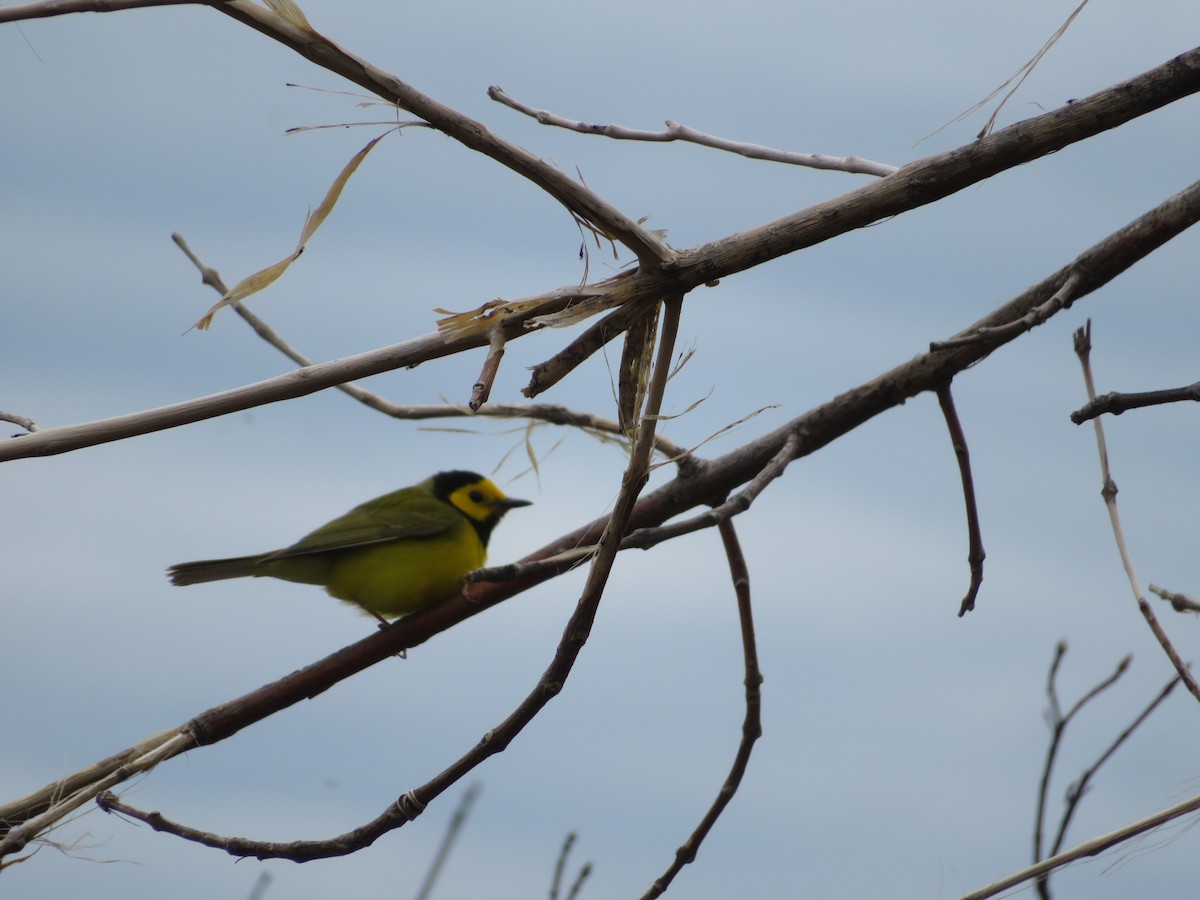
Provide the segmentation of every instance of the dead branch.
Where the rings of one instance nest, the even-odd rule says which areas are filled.
[[[797,153],[724,138],[698,131],[667,119],[665,131],[655,132],[633,129],[614,124],[600,125],[569,119],[546,110],[536,109],[511,96],[494,84],[487,89],[490,98],[534,119],[540,124],[618,140],[661,142],[685,141],[751,158],[811,168],[883,176],[895,173],[900,167],[852,156],[848,157]]]
[[[1069,850],[1046,859],[1039,863],[1000,879],[985,887],[963,895],[959,900],[985,900],[1003,893],[1019,885],[1081,859],[1094,856],[1200,809],[1200,795],[1111,832],[1086,841]]]
[[[491,404],[481,409],[473,410],[469,406],[449,405],[399,405],[352,382],[347,382],[332,386],[368,407],[397,419],[412,420],[477,416],[504,419],[529,419],[624,438],[617,422],[588,413],[578,412],[563,406],[548,404]],[[316,366],[315,361],[296,349],[263,319],[240,302],[232,304],[232,308],[254,331],[257,335],[301,367]],[[201,273],[203,282],[222,295],[228,291],[218,270],[205,264],[192,249],[181,234],[172,233],[172,239]],[[655,448],[666,457],[685,465],[690,451],[655,433]]]
[[[643,896],[643,900],[651,900],[662,895],[684,866],[694,861],[700,845],[737,791],[748,764],[754,743],[762,735],[761,716],[761,686],[763,679],[758,662],[751,604],[749,573],[732,520],[724,519],[718,526],[724,546],[736,596],[743,647],[745,699],[745,713],[742,728],[742,736],[732,766],[716,798],[692,834],[677,851],[672,865],[652,885]]]
[[[1152,593],[1169,602],[1177,612],[1200,612],[1200,602],[1193,599],[1187,595],[1182,593],[1171,592],[1152,583],[1147,586]]]
[[[1170,403],[1189,401],[1200,402],[1200,381],[1190,385],[1176,388],[1134,393],[1109,393],[1098,396],[1076,411],[1071,413],[1071,421],[1075,424],[1079,424],[1106,413],[1116,416],[1129,410]]]
[[[1103,485],[1102,492],[1121,560],[1140,612],[1182,680],[1196,699],[1200,701],[1200,686],[1162,628],[1150,605],[1143,595],[1124,536],[1116,504],[1117,487],[1111,476],[1108,454],[1101,420],[1097,417],[1093,422],[1098,448]],[[1095,398],[1095,385],[1090,364],[1091,340],[1091,323],[1089,319],[1085,328],[1077,329],[1074,334],[1074,347],[1082,368],[1089,401]]]
[[[1131,660],[1130,656],[1124,657],[1110,676],[1099,683],[1079,699],[1066,715],[1062,714],[1056,681],[1059,668],[1067,650],[1066,640],[1058,642],[1047,680],[1048,718],[1051,729],[1051,737],[1039,787],[1035,819],[1033,861],[1037,863],[1043,859],[1043,831],[1045,823],[1045,811],[1050,781],[1063,735],[1071,720],[1092,700],[1119,680],[1127,670]],[[1044,900],[1048,900],[1048,880],[1043,876],[1038,879],[1037,888]],[[1050,853],[1057,853],[1061,845],[1061,837],[1065,832],[1065,826],[1060,829],[1060,842],[1056,843]]]
[[[31,419],[20,414],[0,411],[0,421],[10,422],[19,426],[29,433],[33,433],[39,430],[35,422]]]
[[[416,895],[416,900],[428,900],[439,875],[450,852],[469,815],[471,809],[481,789],[481,785],[477,782],[468,786],[448,823],[441,842],[428,871]]]
[[[969,588],[960,605],[959,616],[973,610],[983,577],[983,565],[986,555],[982,543],[980,524],[967,443],[954,403],[950,385],[948,384],[937,390],[939,403],[948,428],[959,469],[966,509],[969,543],[968,559],[970,574]]]
[[[505,339],[502,331],[498,329],[489,335],[489,349],[480,376],[472,388],[471,396],[468,406],[472,412],[477,412],[487,402],[504,353]]]
[[[52,455],[177,426],[307,394],[357,378],[380,373],[481,345],[486,341],[478,333],[451,338],[436,333],[358,355],[315,365],[252,385],[153,410],[83,424],[47,429],[0,444],[0,460]],[[1200,219],[1200,181],[1196,183],[1085,251],[1065,268],[1041,281],[961,333],[971,334],[1018,318],[1056,292],[1074,271],[1080,274],[1080,297],[1094,291]],[[835,400],[855,405],[870,400],[859,412],[865,419],[920,392],[931,389],[993,352],[998,345],[978,346],[974,343],[920,356]],[[614,290],[618,294],[628,285],[627,303],[662,295],[643,292],[643,287],[657,289],[657,279],[627,279]],[[887,405],[874,408],[882,399]]]

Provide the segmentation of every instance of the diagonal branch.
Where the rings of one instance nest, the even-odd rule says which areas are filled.
[[[962,895],[961,900],[984,900],[1004,893],[1021,884],[1044,875],[1078,860],[1099,855],[1107,850],[1189,814],[1200,811],[1200,795],[1101,836],[1087,840],[1077,846],[996,881],[985,887]]]
[[[599,135],[613,139],[649,142],[663,142],[684,141],[733,153],[749,158],[813,168],[879,176],[886,176],[897,172],[899,167],[853,156],[847,157],[789,152],[759,145],[717,137],[668,120],[664,132],[654,132],[629,128],[619,125],[598,125],[570,119],[546,110],[537,109],[509,95],[499,87],[493,85],[487,89],[490,98],[536,120],[539,124],[558,127],[586,134]]]
[[[314,30],[306,30],[247,0],[205,0],[206,4],[288,47],[318,65],[344,77],[419,117],[461,144],[498,162],[529,180],[607,236],[621,243],[637,256],[641,264],[649,267],[670,258],[672,252],[649,231],[539,157],[491,132],[486,126],[433,99],[389,73],[356,56]]]

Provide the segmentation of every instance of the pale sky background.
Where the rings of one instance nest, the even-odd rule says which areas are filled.
[[[704,900],[734,897],[952,898],[1028,864],[1035,792],[1046,747],[1044,680],[1056,641],[1071,642],[1060,683],[1068,704],[1133,652],[1132,672],[1079,719],[1063,747],[1051,804],[1171,676],[1124,582],[1102,502],[1093,433],[1067,420],[1084,399],[1070,332],[1092,316],[1099,390],[1147,390],[1196,380],[1198,231],[1189,232],[1077,306],[960,377],[954,385],[975,468],[988,566],[976,613],[955,618],[969,576],[959,477],[934,397],[920,396],[791,468],[737,524],[750,562],[763,672],[764,730],[741,790],[668,896]],[[177,229],[230,283],[284,255],[337,171],[379,128],[283,135],[289,126],[388,118],[345,97],[284,87],[286,82],[358,91],[212,9],[182,6],[0,26],[0,406],[52,427],[150,408],[269,378],[290,365],[226,311],[208,333],[179,334],[216,299],[168,238]],[[4,702],[0,712],[0,799],[10,800],[339,649],[374,627],[315,588],[258,580],[176,590],[162,576],[169,563],[279,547],[359,502],[446,468],[493,469],[521,437],[487,421],[465,436],[390,421],[333,391],[134,440],[0,467]],[[789,149],[903,162],[971,141],[985,113],[920,140],[986,95],[1030,57],[1075,7],[1074,1],[872,3],[323,3],[303,4],[314,26],[347,48],[573,173],[615,205],[688,248],[845,192],[868,178],[753,162],[695,146],[623,143],[546,129],[486,99],[488,85],[573,118],[657,129],[666,117],[723,136]],[[685,304],[682,337],[697,353],[668,393],[672,410],[712,397],[664,429],[690,445],[765,403],[781,404],[704,450],[722,454],[957,331],[1198,177],[1195,97],[924,208],[693,293]],[[564,691],[509,748],[475,773],[484,787],[435,896],[506,900],[545,896],[563,835],[579,832],[572,864],[595,864],[583,898],[637,897],[667,866],[722,784],[740,737],[742,676],[735,606],[715,531],[621,557],[592,637]],[[360,824],[459,756],[519,702],[548,663],[583,579],[577,573],[536,589],[220,744],[174,760],[124,790],[128,802],[217,833],[280,841],[328,837]],[[579,279],[578,234],[565,212],[519,177],[429,131],[386,139],[363,165],[301,260],[252,307],[312,358],[331,359],[432,331],[435,313],[548,290]],[[5,898],[245,897],[265,870],[270,900],[407,897],[414,893],[465,783],[411,824],[351,858],[305,864],[240,861],[92,810],[54,832],[63,845],[2,873]],[[1106,424],[1129,542],[1142,579],[1200,594],[1195,551],[1197,411],[1180,406],[1127,414]],[[1001,126],[1099,90],[1193,47],[1200,7],[1189,0],[1090,5],[1000,115]],[[1069,846],[1200,793],[1197,704],[1180,689],[1100,773],[1069,834]],[[513,455],[494,476],[510,493],[536,501],[497,530],[490,557],[510,561],[607,510],[624,458],[581,435],[540,429],[541,483]],[[1057,898],[1193,897],[1197,880],[1197,833],[1178,826],[1055,876]],[[484,357],[479,352],[368,381],[395,402],[465,401]],[[528,373],[571,335],[545,331],[509,345],[493,399],[516,402]],[[543,399],[609,415],[613,400],[603,360],[595,360]],[[1185,658],[1195,658],[1198,622],[1158,609]]]

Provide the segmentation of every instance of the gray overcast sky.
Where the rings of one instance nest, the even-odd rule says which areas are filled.
[[[1092,316],[1100,390],[1143,390],[1195,381],[1197,233],[1192,232],[955,382],[978,487],[989,566],[976,613],[955,618],[968,573],[959,478],[934,398],[918,397],[791,468],[738,524],[752,570],[764,676],[764,732],[740,791],[671,897],[953,897],[1028,864],[1035,789],[1045,751],[1044,679],[1056,641],[1071,641],[1060,682],[1068,703],[1134,653],[1133,671],[1068,734],[1053,801],[1172,674],[1130,600],[1101,502],[1093,433],[1068,423],[1083,394],[1070,332]],[[388,118],[345,97],[284,86],[357,90],[210,8],[182,6],[0,26],[0,405],[51,427],[149,408],[275,376],[289,364],[225,311],[209,333],[180,335],[215,299],[168,238],[176,230],[231,282],[284,255],[337,171],[378,129],[282,134],[290,126]],[[5,702],[0,717],[0,801],[14,798],[321,657],[369,632],[372,625],[314,589],[262,580],[174,590],[161,570],[184,559],[247,553],[283,544],[358,502],[451,466],[490,471],[524,436],[484,422],[469,436],[394,423],[329,391],[294,402],[0,470]],[[619,143],[546,129],[486,99],[488,84],[572,118],[657,129],[666,117],[723,136],[789,149],[903,162],[971,141],[984,114],[921,139],[975,103],[1026,61],[1076,6],[1073,1],[872,3],[342,3],[305,2],[311,23],[344,46],[585,180],[607,200],[689,248],[863,185],[865,176],[787,168],[685,145]],[[723,453],[950,335],[1198,177],[1195,98],[927,207],[778,261],[688,297],[682,335],[697,354],[670,387],[674,411],[711,397],[664,428],[689,445],[767,403],[781,403],[705,450]],[[505,753],[477,772],[484,789],[442,881],[438,897],[543,897],[562,836],[578,831],[575,859],[596,865],[584,898],[638,896],[669,863],[726,776],[743,717],[736,615],[715,532],[621,559],[591,640],[565,690]],[[328,836],[356,826],[448,764],[509,712],[545,668],[583,580],[576,574],[535,590],[219,745],[172,761],[127,791],[128,802],[217,833],[284,841]],[[325,360],[432,331],[436,308],[464,309],[577,281],[579,234],[562,210],[517,177],[430,131],[411,130],[375,149],[299,262],[251,305],[308,355]],[[3,874],[5,897],[246,897],[262,870],[273,875],[267,898],[396,897],[414,891],[455,804],[456,790],[411,825],[352,858],[308,864],[241,862],[93,811],[57,831],[69,853],[49,848]],[[1181,407],[1127,414],[1107,426],[1131,548],[1143,579],[1200,593],[1194,555],[1196,413]],[[1200,29],[1200,5],[1181,1],[1089,6],[1002,112],[1001,126],[1094,92],[1191,48]],[[492,561],[511,560],[606,510],[618,485],[622,455],[582,436],[541,429],[532,438],[543,457],[540,482],[523,476],[520,449],[495,478],[536,505],[506,520],[492,542]],[[1071,844],[1197,794],[1195,702],[1179,690],[1102,772],[1071,830]],[[1057,876],[1058,897],[1194,896],[1196,836],[1177,828]],[[474,354],[372,379],[369,386],[399,402],[465,401],[483,358]],[[561,347],[565,332],[542,332],[510,345],[493,399],[516,402],[531,366]],[[610,415],[613,402],[604,360],[595,360],[544,399]],[[1186,659],[1194,656],[1196,622],[1162,613]],[[612,261],[593,253],[594,277]]]

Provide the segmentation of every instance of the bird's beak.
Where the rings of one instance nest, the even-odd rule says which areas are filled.
[[[532,505],[532,501],[507,497],[496,504],[499,509],[506,511],[510,509]]]

